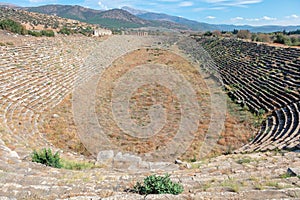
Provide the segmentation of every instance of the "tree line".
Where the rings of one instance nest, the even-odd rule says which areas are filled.
[[[40,37],[38,36],[43,36],[52,37],[55,35],[53,31],[51,30],[46,30],[36,31],[28,30],[21,24],[20,23],[10,19],[4,19],[0,21],[0,29],[5,30],[22,35],[30,35]]]
[[[221,31],[214,31],[212,32],[208,31],[204,33],[204,36],[214,36],[219,37],[217,36],[231,37],[235,37],[241,39],[245,39],[257,42],[277,43],[291,46],[300,46],[300,30],[293,31],[287,32],[286,31],[269,33],[252,33],[248,30],[239,30],[235,29],[231,32]]]
[[[52,30],[44,30],[38,31],[32,30],[28,30],[20,23],[10,19],[2,19],[4,20],[0,20],[0,29],[9,31],[17,34],[24,35],[30,35],[38,37],[45,36],[50,37],[54,37],[55,35],[54,31]],[[80,27],[76,29],[72,29],[65,27],[61,28],[58,32],[59,34],[63,34],[68,35],[78,33],[88,36],[91,36],[93,33],[93,28],[89,26],[85,28],[81,27]]]

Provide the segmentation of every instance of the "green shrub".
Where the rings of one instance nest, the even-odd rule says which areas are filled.
[[[41,37],[42,36],[41,32],[37,31],[33,31],[29,30],[28,33],[30,35],[37,37]]]
[[[72,30],[65,27],[64,27],[57,33],[62,34],[68,35],[73,34],[73,31]]]
[[[13,42],[6,42],[6,45],[11,46],[15,45],[14,44]]]
[[[224,187],[228,188],[229,191],[234,192],[239,192],[240,188],[240,183],[238,182],[234,179],[229,177],[228,180],[224,180],[221,185]]]
[[[208,31],[204,33],[204,36],[212,36],[212,32]]]
[[[38,151],[34,150],[32,156],[32,161],[35,162],[47,165],[48,166],[54,167],[57,168],[61,168],[62,166],[60,162],[60,157],[57,151],[55,154],[52,154],[52,152],[50,148],[48,149],[45,148],[37,152]]]
[[[232,32],[233,34],[237,34],[238,32],[237,28],[236,30],[235,28]]]
[[[19,23],[10,19],[4,19],[0,21],[0,29],[1,29],[13,32],[13,33],[17,33],[23,35],[27,34],[27,30]]]
[[[290,40],[292,44],[290,45],[295,46],[299,46],[300,44],[300,37],[296,38],[298,37],[291,37]]]
[[[282,35],[284,34],[279,33],[275,36],[274,43],[278,43],[287,45],[291,45],[291,41],[289,37]]]
[[[53,31],[52,30],[48,30],[34,31],[29,30],[28,33],[30,35],[37,37],[45,36],[50,37],[54,37],[55,35]]]
[[[41,34],[48,37],[54,37],[55,35],[53,31],[51,30],[43,30],[42,29]]]
[[[286,173],[280,175],[279,177],[284,179],[292,177],[292,175],[291,174],[286,172]]]
[[[253,160],[250,159],[252,158],[242,158],[236,161],[239,165],[240,164],[249,163],[253,161]]]
[[[182,193],[183,191],[183,187],[181,184],[177,183],[173,183],[170,179],[170,175],[166,174],[165,176],[161,176],[151,175],[145,178],[143,184],[142,184],[139,182],[138,181],[134,187],[133,191],[142,195],[155,194],[172,194],[176,195]]]

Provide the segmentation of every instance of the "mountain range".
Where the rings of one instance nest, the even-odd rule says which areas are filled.
[[[32,12],[36,12],[50,15],[54,15],[65,18],[73,19],[93,24],[98,24],[103,27],[114,29],[141,28],[165,28],[170,30],[183,31],[214,31],[212,30],[228,31],[246,29],[252,32],[273,32],[286,30],[289,31],[300,29],[300,26],[247,26],[249,25],[242,26],[219,24],[210,24],[187,19],[181,17],[173,16],[162,13],[149,12],[128,7],[122,7],[122,9],[100,10],[91,9],[76,5],[47,5],[35,7],[20,7],[14,5],[14,7]],[[7,4],[0,4],[0,6],[7,6]]]
[[[191,30],[196,31],[204,31],[202,30],[209,31],[217,30],[224,31],[231,31],[235,29],[240,30],[248,30],[252,32],[273,32],[286,30],[287,31],[291,31],[296,30],[300,28],[300,24],[299,26],[275,26],[277,25],[269,26],[258,26],[242,25],[236,26],[238,25],[216,24],[212,24],[204,23],[180,17],[167,15],[168,14],[159,13],[147,12],[141,11],[143,12],[137,12],[137,10],[133,10],[132,14],[134,14],[139,17],[143,19],[152,20],[164,21],[168,21],[184,25],[190,28]],[[128,7],[124,7],[122,9],[127,10],[125,11],[131,12],[131,9],[128,9]]]

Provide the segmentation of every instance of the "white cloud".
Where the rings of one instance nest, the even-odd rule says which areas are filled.
[[[208,16],[204,18],[208,19],[215,19],[217,17],[213,16]]]
[[[245,18],[241,17],[237,16],[239,17],[231,18],[231,21],[235,21],[244,20],[244,19]]]
[[[116,8],[120,8],[124,6],[135,7],[136,7],[135,5],[139,2],[136,0],[83,0],[85,1],[81,4],[84,6],[88,6],[92,8],[98,8],[96,7],[107,10],[108,9]]]
[[[260,18],[247,18],[239,17],[231,18],[231,21],[238,21],[245,20],[251,22],[267,21],[273,21],[277,20],[277,18],[273,18],[268,16],[264,16]]]
[[[105,5],[100,1],[99,0],[98,5],[99,5],[101,9],[106,10],[108,10],[108,7]]]
[[[192,10],[195,12],[197,12],[209,10],[230,10],[227,8],[234,7],[247,7],[249,6],[247,5],[260,3],[264,0],[199,0],[202,2],[209,4],[211,4],[206,7],[197,7]]]
[[[231,23],[230,22],[236,25],[251,25],[255,26],[270,25],[279,25],[286,26],[290,25],[299,26],[300,22],[300,16],[299,16],[295,14],[291,14],[293,15],[286,16],[282,18],[277,18],[269,16],[256,17],[252,18],[247,18],[240,16],[235,17],[230,19],[227,23]]]
[[[267,17],[269,16],[264,16],[260,19],[263,20],[272,21],[277,20],[277,18]]]
[[[225,7],[213,7],[209,8],[199,7],[198,8],[194,8],[193,11],[196,12],[208,10],[224,10],[227,8]]]
[[[294,14],[293,14],[289,16],[287,16],[284,18],[291,19],[296,19],[300,18],[298,15]]]
[[[262,19],[256,18],[247,18],[246,21],[255,22],[257,22],[261,20]]]
[[[180,3],[179,6],[180,7],[188,7],[193,6],[193,2],[189,1],[184,1]]]
[[[226,6],[231,6],[242,7],[246,7],[246,5],[259,3],[263,1],[264,0],[201,0],[207,3],[219,5]]]
[[[242,5],[253,4],[260,3],[263,1],[261,0],[239,0],[235,1],[236,5]]]

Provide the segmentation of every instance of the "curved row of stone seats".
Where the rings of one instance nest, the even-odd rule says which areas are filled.
[[[94,39],[86,37],[70,37],[66,38],[58,36],[54,38],[38,38],[35,40],[26,41],[23,46],[5,46],[0,48],[0,121],[11,134],[2,136],[4,141],[10,144],[15,144],[15,146],[44,146],[47,144],[39,134],[38,126],[40,114],[46,109],[50,109],[62,101],[72,90],[74,86],[74,82],[78,75],[84,78],[89,77],[79,74],[79,69],[84,60],[92,51],[99,42]],[[39,141],[35,137],[40,137]]]
[[[262,61],[257,56],[253,62],[260,63],[260,64],[256,66],[256,69],[248,63],[242,61],[240,54],[233,53],[235,48],[228,39],[221,40],[215,39],[210,39],[207,41],[201,42],[201,43],[211,55],[214,59],[217,64],[218,62],[218,67],[221,73],[231,73],[235,71],[242,70],[243,73],[248,73],[246,78],[253,77],[253,74],[257,74],[262,77],[264,76],[269,79],[263,80],[260,81],[269,84],[271,84],[280,91],[287,90],[291,90],[289,95],[294,95],[293,101],[299,99],[299,94],[296,90],[299,85],[291,81],[288,81],[278,78],[275,74],[267,76],[264,73],[264,71],[260,72],[262,66],[264,66]],[[287,104],[291,102],[291,101],[284,102],[286,103],[280,102],[285,98],[286,94],[282,95],[274,95],[277,100],[280,106],[276,107],[279,108]],[[238,51],[241,52],[245,55],[249,52],[249,48],[244,48],[246,52],[242,52],[242,48]],[[252,85],[260,87],[265,84],[257,84],[253,82]],[[300,74],[299,69],[293,73],[298,75]],[[235,77],[239,79],[245,78],[245,76]],[[225,48],[227,44],[226,42],[230,43],[229,47]],[[237,41],[243,44],[248,44],[245,42]],[[244,66],[246,64],[245,68],[241,69],[240,66]],[[285,72],[285,73],[290,75],[289,71]],[[252,46],[256,44],[248,43]],[[276,50],[275,48],[269,47],[272,49]],[[224,63],[224,61],[225,60],[228,62]],[[264,46],[267,48],[268,50],[268,46]],[[214,46],[211,45],[214,44]]]
[[[260,99],[261,103],[265,101],[265,104],[260,107],[264,109],[270,111],[274,109],[274,106],[278,107],[280,107],[286,105],[286,104],[291,102],[291,100],[287,98],[285,94],[279,96],[271,93],[266,90],[266,82],[268,82],[269,81],[265,81],[263,84],[259,85],[258,82],[263,82],[261,81],[256,81],[257,79],[253,72],[249,71],[247,71],[247,69],[240,70],[243,72],[241,72],[233,67],[232,66],[231,70],[227,70],[227,68],[220,69],[220,73],[224,75],[225,79],[229,79],[235,80],[235,83],[230,83],[233,84],[240,85],[239,91],[240,90],[247,90],[249,91],[245,93],[249,93],[251,97],[256,96]],[[278,88],[275,88],[279,93],[283,90],[278,90]],[[272,100],[274,102],[272,107],[271,103],[272,102]],[[238,75],[239,79],[236,79]],[[259,107],[256,109],[260,109]],[[230,82],[229,80],[227,81]],[[261,92],[264,91],[266,92]]]
[[[5,135],[3,139],[8,143],[17,145],[16,150],[19,154],[23,152],[24,147],[31,147],[27,149],[44,146],[52,146],[49,142],[44,139],[42,133],[39,132],[39,124],[42,122],[45,115],[45,110],[49,110],[61,102],[77,85],[81,84],[111,64],[116,59],[120,56],[147,44],[151,45],[155,39],[150,37],[146,38],[137,38],[133,36],[113,37],[107,41],[100,41],[95,38],[81,37],[75,36],[69,37],[60,36],[53,38],[37,38],[37,40],[29,41],[23,46],[0,47],[1,56],[0,63],[0,121],[11,134]],[[29,152],[24,152],[23,155],[28,155]]]
[[[240,150],[245,151],[270,150],[277,148],[292,148],[300,144],[299,138],[300,136],[299,129],[300,123],[299,119],[300,81],[300,50],[292,48],[281,48],[226,38],[224,39],[217,38],[197,37],[198,49],[204,48],[210,55],[216,64],[216,69],[229,92],[229,95],[244,105],[246,105],[253,111],[259,113],[261,109],[265,110],[267,113],[271,113],[263,124],[255,139],[250,143]],[[188,52],[197,49],[197,47],[190,48],[188,45],[181,45],[181,48]],[[194,54],[196,59],[203,60],[200,55]]]
[[[238,152],[244,151],[245,152],[258,151],[262,151],[278,149],[292,149],[296,147],[296,146],[300,144],[300,102],[297,102],[280,109],[273,112],[273,114],[269,116],[262,126],[258,134],[252,142],[241,148]]]
[[[203,47],[198,45],[193,39],[187,38],[186,38],[179,40],[176,44],[178,45],[179,49],[183,50],[185,54],[186,55],[196,63],[198,63],[201,69],[207,71],[208,71],[212,74],[217,78],[218,78],[221,83],[223,83],[222,80],[221,76],[220,76],[218,67],[210,55]]]

